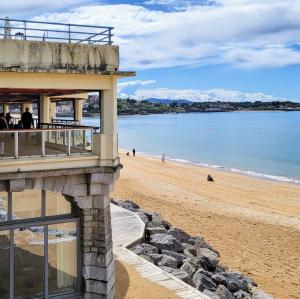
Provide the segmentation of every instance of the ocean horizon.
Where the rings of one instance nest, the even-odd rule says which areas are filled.
[[[134,147],[138,153],[160,158],[165,152],[167,160],[224,170],[274,180],[287,182],[300,183],[300,112],[278,112],[270,111],[264,112],[241,112],[193,113],[118,116],[119,134],[119,147],[131,151]],[[98,126],[99,120],[87,116],[84,120],[85,125]]]

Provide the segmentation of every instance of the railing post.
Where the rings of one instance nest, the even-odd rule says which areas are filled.
[[[16,132],[14,133],[15,145],[15,158],[19,158],[19,149],[18,151],[19,145],[19,135],[18,133],[20,132]]]
[[[28,22],[24,21],[24,40],[28,39],[27,38],[27,23]]]
[[[86,148],[86,132],[87,131],[83,130],[83,150],[87,149]]]
[[[42,150],[42,157],[44,157],[46,153],[45,152],[45,131],[43,131],[41,132],[42,136],[41,134],[42,138],[41,142]]]
[[[71,43],[71,25],[68,25],[68,29],[69,39],[69,43]]]
[[[113,29],[109,28],[109,32],[108,36],[109,42],[108,44],[111,45],[112,43],[112,30]]]
[[[70,156],[71,154],[71,140],[70,136],[71,138],[70,134],[71,132],[69,129],[67,132],[67,155]]]

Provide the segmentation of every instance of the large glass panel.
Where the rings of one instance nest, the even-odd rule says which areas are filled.
[[[41,217],[41,191],[35,190],[26,190],[22,192],[13,192],[12,203],[12,205],[13,215],[15,219],[21,219],[30,218]]]
[[[6,192],[0,192],[0,222],[3,222],[8,220],[7,214],[8,208],[8,193]]]
[[[9,232],[7,231],[0,231],[0,298],[3,299],[8,299],[9,297]]]
[[[55,192],[46,191],[46,216],[50,216],[67,214],[71,214],[71,206],[70,202],[68,202],[62,194]]]
[[[44,229],[43,225],[38,227],[33,227],[17,230],[14,231],[14,299],[43,298],[44,296]]]
[[[77,242],[76,223],[72,222],[71,223],[57,224],[48,226],[49,241],[48,250],[48,256],[49,270],[48,274],[49,278],[49,295],[53,295],[65,292],[71,292],[76,290],[77,284]]]

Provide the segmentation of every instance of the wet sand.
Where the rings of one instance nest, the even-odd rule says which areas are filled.
[[[134,157],[127,157],[122,151],[121,155],[121,162],[124,166],[114,192],[113,197],[135,200],[143,208],[160,212],[167,220],[191,234],[204,236],[221,254],[221,262],[234,270],[240,271],[254,278],[261,288],[279,298],[285,299],[300,298],[300,185],[290,184],[260,179],[248,176],[168,161],[165,164],[158,159],[140,156]],[[216,182],[207,182],[206,178],[209,172]]]

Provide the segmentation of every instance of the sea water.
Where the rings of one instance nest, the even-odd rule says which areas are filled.
[[[190,163],[217,168],[278,180],[300,183],[300,112],[223,112],[219,113],[193,113],[120,116],[118,121],[119,139],[119,147],[129,149],[135,148],[137,152],[160,157],[165,152],[166,158],[186,163]],[[99,126],[99,119],[91,118],[85,118],[85,124]]]

